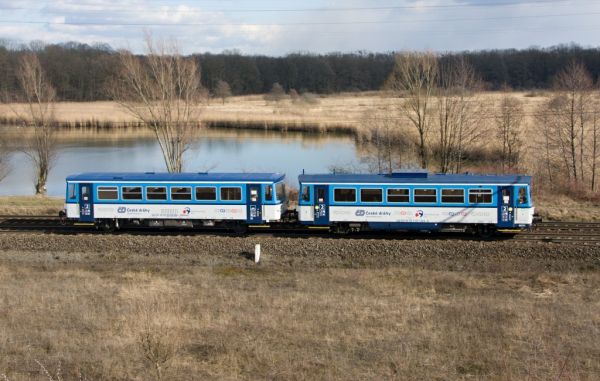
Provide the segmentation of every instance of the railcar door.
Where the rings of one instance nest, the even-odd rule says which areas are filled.
[[[80,221],[85,222],[94,222],[93,201],[93,197],[92,184],[88,183],[80,183],[79,186],[79,199],[80,217]]]
[[[515,206],[514,191],[512,186],[501,186],[498,190],[498,227],[510,227],[514,225],[514,216]]]
[[[325,225],[329,224],[328,191],[328,186],[324,185],[315,185],[314,202],[314,209],[315,207],[314,216],[314,221],[316,225]]]
[[[247,184],[247,223],[258,223],[262,222],[262,218],[261,211],[262,207],[261,196],[261,184]]]

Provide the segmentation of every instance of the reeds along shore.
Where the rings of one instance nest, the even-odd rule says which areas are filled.
[[[341,124],[329,123],[322,123],[302,121],[275,121],[229,120],[226,119],[222,120],[211,120],[192,122],[191,128],[199,128],[203,127],[254,130],[259,130],[288,132],[322,133],[333,132],[341,134],[355,135],[357,131],[356,127]],[[51,123],[52,128],[67,129],[83,129],[98,130],[102,129],[107,130],[125,128],[141,128],[146,127],[144,123],[136,121],[123,121],[119,122],[102,120],[91,119],[89,120],[65,121],[57,120]],[[21,125],[22,121],[16,118],[6,117],[0,117],[0,126],[12,126]]]

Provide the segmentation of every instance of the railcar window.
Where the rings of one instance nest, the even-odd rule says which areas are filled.
[[[170,191],[171,193],[171,200],[192,200],[191,187],[171,187]]]
[[[435,203],[437,200],[437,190],[435,189],[415,189],[414,192],[414,202],[417,203]]]
[[[356,191],[355,189],[347,188],[336,188],[338,189],[334,189],[334,201],[339,202],[355,202],[356,200]]]
[[[242,199],[241,192],[241,188],[239,187],[221,187],[220,192],[221,200],[226,201],[238,201]]]
[[[72,200],[76,199],[76,189],[75,184],[69,183],[68,186],[68,197],[71,201]]]
[[[476,204],[487,204],[492,203],[492,190],[490,189],[473,189],[469,190],[469,203]]]
[[[117,200],[118,198],[118,187],[114,186],[102,186],[98,187],[98,199],[101,200]]]
[[[518,200],[519,204],[525,204],[528,202],[527,195],[527,190],[525,187],[521,187],[520,189],[519,187],[519,192],[518,196],[519,196]]]
[[[273,189],[272,185],[267,185],[265,189],[265,200],[268,201],[273,201]]]
[[[125,200],[141,200],[142,198],[142,187],[122,187],[122,198]]]
[[[464,190],[462,189],[442,189],[442,203],[464,203]]]
[[[284,201],[286,198],[285,184],[282,182],[276,184],[276,196],[278,201]]]
[[[205,201],[209,201],[216,200],[216,187],[196,187],[195,190],[196,196],[196,200]]]
[[[383,193],[382,189],[361,189],[361,202],[382,202],[383,200]]]
[[[410,193],[409,189],[388,189],[387,192],[387,201],[391,203],[406,203],[410,202]]]
[[[146,187],[146,198],[149,200],[167,200],[167,194],[166,187]]]
[[[306,202],[310,201],[310,187],[305,185],[305,186],[302,187],[302,201],[306,201]]]
[[[326,201],[325,200],[326,193],[324,188],[317,188],[317,201],[318,203],[322,203]]]

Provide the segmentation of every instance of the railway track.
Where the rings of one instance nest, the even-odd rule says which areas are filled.
[[[600,223],[582,222],[566,222],[552,221],[538,223],[530,230],[516,234],[512,239],[516,241],[529,241],[548,242],[565,244],[596,245],[600,246]],[[52,216],[0,216],[0,233],[11,232],[31,232],[65,234],[90,233],[100,233],[92,226],[88,224],[66,223],[58,217]],[[261,234],[299,236],[305,236],[316,233],[305,229],[261,229],[250,230],[254,233]],[[451,239],[451,238],[474,239],[471,235],[456,233],[443,233],[426,235],[422,234],[406,234],[400,237],[408,239],[417,238]],[[351,236],[358,238],[372,238],[376,237],[389,238],[397,238],[398,234],[365,234],[361,233]],[[163,230],[159,234],[197,234],[199,231],[173,230]],[[155,235],[156,229],[140,228],[125,231],[132,234],[149,234],[150,230]],[[206,229],[199,232],[224,233],[224,230]],[[322,231],[318,232],[321,236],[328,233]],[[506,239],[501,236],[499,239]]]

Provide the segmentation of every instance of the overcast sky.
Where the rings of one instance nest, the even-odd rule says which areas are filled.
[[[184,52],[218,52],[235,49],[248,54],[282,55],[293,52],[306,51],[319,53],[339,51],[344,52],[362,50],[376,52],[429,49],[438,51],[547,46],[573,42],[585,46],[600,46],[600,1],[592,0],[367,0],[326,1],[322,0],[221,0],[152,1],[130,0],[28,1],[0,0],[0,38],[21,42],[40,40],[47,42],[75,41],[89,43],[104,42],[116,48],[129,48],[140,52],[144,30],[150,31],[155,37],[175,37]]]

